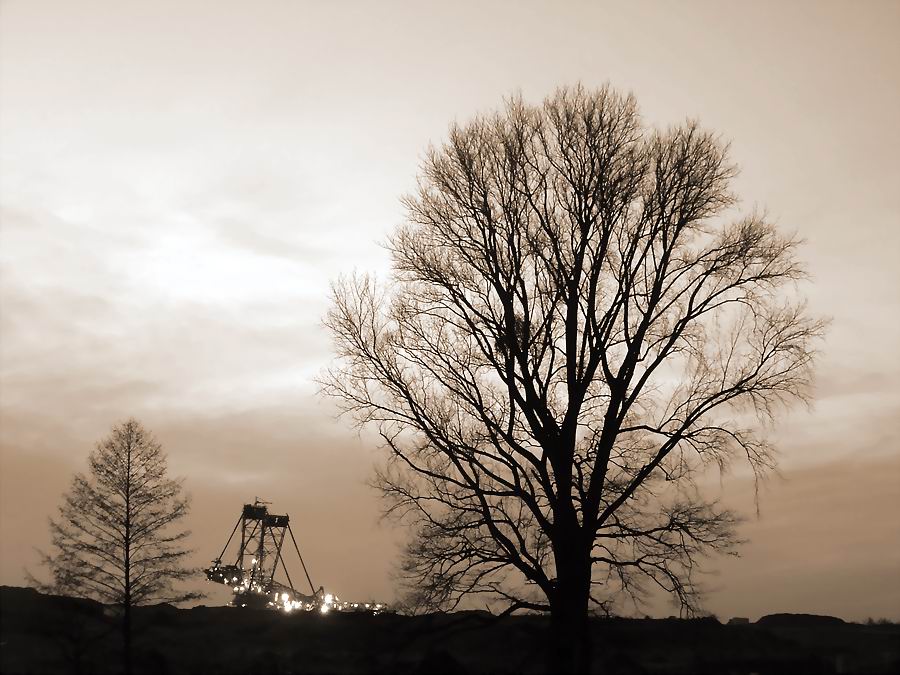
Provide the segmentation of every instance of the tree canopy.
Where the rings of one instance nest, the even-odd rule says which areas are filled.
[[[190,532],[174,527],[188,512],[189,500],[182,492],[182,481],[167,477],[167,460],[160,444],[138,421],[132,418],[114,427],[89,456],[89,474],[75,474],[55,520],[51,518],[52,551],[43,558],[52,576],[50,583],[39,584],[43,589],[128,606],[154,602],[175,602],[191,598],[196,594],[176,590],[174,583],[187,578],[192,572],[181,564],[189,551],[182,545]]]

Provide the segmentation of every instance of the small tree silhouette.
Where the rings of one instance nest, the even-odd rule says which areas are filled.
[[[50,520],[53,552],[43,555],[42,564],[49,568],[52,580],[44,584],[29,574],[32,585],[45,592],[89,598],[122,606],[121,629],[125,673],[131,673],[132,649],[132,607],[151,602],[178,602],[200,597],[195,593],[179,592],[172,584],[186,578],[193,572],[182,566],[182,560],[190,552],[181,545],[190,532],[169,527],[187,515],[190,500],[182,494],[182,481],[167,478],[167,460],[159,442],[134,418],[113,427],[109,436],[102,440],[89,457],[89,475],[76,474],[60,508],[58,518]]]

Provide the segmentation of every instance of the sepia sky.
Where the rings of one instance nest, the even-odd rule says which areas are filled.
[[[204,565],[219,553],[243,503],[260,496],[290,515],[313,580],[347,599],[393,599],[392,569],[403,533],[379,521],[380,501],[366,483],[380,450],[317,396],[312,378],[330,362],[330,342],[322,324],[330,280],[355,269],[388,273],[388,257],[378,244],[403,217],[399,197],[412,188],[423,151],[444,137],[448,124],[494,108],[517,90],[534,103],[562,84],[611,85],[635,93],[648,125],[664,126],[693,116],[731,141],[731,154],[743,170],[735,185],[746,209],[763,206],[783,229],[800,233],[813,281],[804,288],[814,312],[833,319],[820,362],[813,410],[798,409],[777,428],[782,470],[763,487],[757,517],[751,480],[739,471],[713,487],[745,514],[743,558],[711,561],[706,608],[722,617],[797,612],[900,619],[900,40],[899,2],[377,2],[149,2],[4,0],[0,11],[0,584],[21,585],[49,539],[46,522],[89,452],[113,423],[133,415],[154,431],[192,496],[193,564]],[[228,596],[199,581],[219,603]]]

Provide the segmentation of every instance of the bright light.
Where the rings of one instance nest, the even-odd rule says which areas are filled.
[[[265,588],[265,586],[252,579],[252,575],[246,575],[239,585],[232,586],[236,595],[252,593],[267,597],[271,593],[271,599],[267,604],[268,608],[284,610],[286,614],[297,610],[310,612],[318,609],[322,615],[333,611],[342,612],[367,610],[373,614],[377,614],[386,609],[386,605],[379,603],[360,603],[344,601],[332,593],[325,593],[302,600],[297,600],[289,593]],[[246,603],[242,603],[240,607],[247,607]]]
[[[124,275],[139,288],[143,296],[160,294],[164,297],[210,305],[220,304],[226,306],[236,303],[250,303],[261,297],[271,298],[274,292],[282,299],[293,299],[300,295],[311,297],[327,293],[327,287],[309,265],[298,265],[290,261],[257,254],[248,254],[248,249],[226,244],[215,231],[201,232],[203,225],[186,216],[182,216],[182,222],[178,222],[170,231],[157,234],[153,240],[117,263]]]

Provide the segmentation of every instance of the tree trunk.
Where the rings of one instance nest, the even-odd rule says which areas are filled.
[[[127,675],[132,675],[132,648],[131,603],[129,598],[124,605],[123,612],[122,628],[123,650],[123,672]]]
[[[124,594],[122,631],[123,629],[123,666],[125,675],[132,675],[132,631],[131,620],[132,598],[131,571],[131,515],[132,461],[132,440],[129,433],[126,459],[125,494],[125,514],[123,547],[124,551]]]
[[[550,615],[552,643],[548,652],[548,672],[561,673],[589,673],[591,668],[592,654],[588,615],[590,591],[590,559],[588,553],[571,550],[568,554],[558,551],[557,556],[557,581],[554,596],[551,600],[551,610]]]

